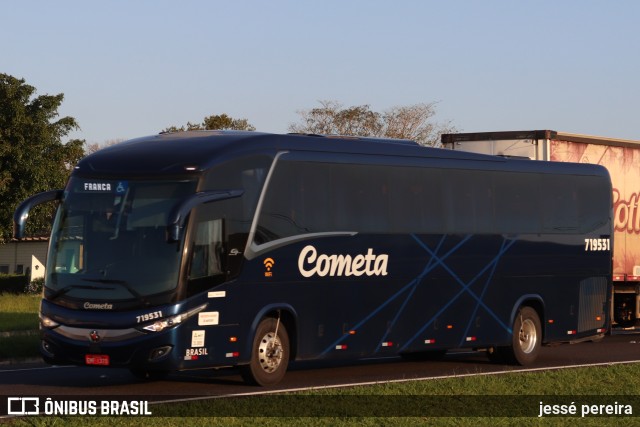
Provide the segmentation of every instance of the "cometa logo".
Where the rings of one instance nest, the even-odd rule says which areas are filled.
[[[328,276],[360,276],[364,275],[371,276],[387,276],[388,254],[375,255],[372,248],[368,248],[367,253],[354,256],[349,255],[333,254],[329,255],[323,254],[318,255],[316,248],[311,244],[302,249],[298,259],[298,267],[301,275],[308,278],[317,275],[321,277]]]
[[[113,305],[109,303],[100,303],[102,304],[86,302],[83,304],[84,309],[91,310],[111,310],[113,309]]]

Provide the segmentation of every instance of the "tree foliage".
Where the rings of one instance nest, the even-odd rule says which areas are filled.
[[[201,123],[195,123],[188,122],[186,126],[177,127],[173,126],[167,128],[162,131],[163,133],[174,132],[198,130],[233,130],[256,131],[255,127],[249,123],[247,119],[235,119],[224,113],[220,115],[212,115],[204,118]]]
[[[455,132],[455,128],[450,122],[438,123],[432,120],[436,113],[436,103],[422,104],[396,107],[380,112],[372,111],[369,105],[363,105],[344,108],[340,103],[333,101],[320,101],[320,107],[307,110],[298,111],[302,122],[290,124],[289,130],[296,133],[329,134],[408,139],[413,140],[422,145],[435,146],[439,144],[441,134]]]
[[[58,110],[64,98],[63,94],[36,96],[36,88],[25,83],[25,79],[19,79],[6,74],[0,74],[0,197],[2,201],[0,205],[0,240],[5,240],[11,237],[13,211],[22,200],[38,192],[59,188],[63,188],[72,168],[83,155],[83,140],[71,140],[64,144],[60,141],[73,130],[79,128],[76,120],[70,116],[58,118]],[[31,213],[27,230],[32,233],[48,231],[54,207],[50,204]]]

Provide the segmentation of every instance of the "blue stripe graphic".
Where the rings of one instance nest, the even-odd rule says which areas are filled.
[[[484,296],[494,275],[498,263],[504,254],[509,250],[516,240],[503,239],[499,252],[466,284],[445,262],[447,258],[454,254],[474,236],[467,235],[451,249],[441,256],[438,255],[448,236],[444,235],[433,250],[415,235],[411,236],[430,257],[425,267],[421,273],[353,326],[353,330],[358,330],[382,310],[401,296],[406,293],[403,301],[387,330],[385,330],[376,347],[376,351],[380,350],[387,337],[403,313],[416,290],[426,276],[439,266],[443,268],[462,288],[436,313],[425,323],[415,333],[398,351],[403,351],[412,343],[443,313],[463,295],[467,294],[476,300],[476,305],[465,331],[464,340],[479,309],[483,308],[504,330],[511,334],[511,328],[502,321],[483,301]],[[489,273],[485,281],[480,297],[469,288],[488,271]],[[350,335],[342,335],[321,353],[321,357],[332,351],[347,339]]]

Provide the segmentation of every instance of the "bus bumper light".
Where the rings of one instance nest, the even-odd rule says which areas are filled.
[[[172,346],[165,346],[154,349],[150,352],[149,361],[156,361],[165,357],[168,356],[172,349]]]

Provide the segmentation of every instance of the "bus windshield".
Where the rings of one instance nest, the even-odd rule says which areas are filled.
[[[49,290],[48,297],[54,299],[63,294],[71,298],[120,300],[143,299],[147,296],[170,291],[177,287],[181,253],[179,243],[168,243],[166,237],[168,216],[173,206],[195,191],[196,182],[192,180],[173,181],[101,180],[72,177],[65,191],[64,201],[59,208],[53,228],[47,271],[46,285]]]

